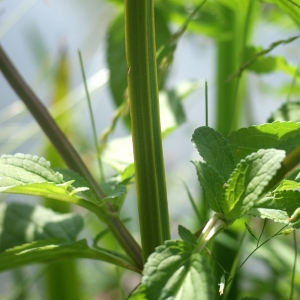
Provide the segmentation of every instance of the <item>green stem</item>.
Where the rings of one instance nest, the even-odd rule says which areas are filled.
[[[210,239],[222,231],[227,228],[227,226],[225,222],[221,219],[219,214],[214,214],[214,215],[207,223],[201,233],[197,241],[197,245],[194,250],[194,253],[199,253],[203,250]]]
[[[292,273],[291,284],[290,298],[288,299],[292,300],[293,298],[295,282],[296,267],[297,261],[297,251],[298,253],[297,245],[297,241],[296,230],[293,231],[294,243],[294,261]]]
[[[169,239],[170,235],[169,230],[169,220],[167,202],[164,168],[161,137],[156,68],[154,30],[154,0],[125,0],[125,31],[126,51],[128,70],[128,81],[132,131],[133,144],[135,163],[136,185],[139,211],[140,227],[143,250],[143,255],[144,261],[154,251],[155,247],[163,243],[163,240]]]
[[[226,23],[226,28],[224,28],[224,32],[231,35],[229,39],[217,41],[217,95],[217,120],[216,129],[226,136],[230,131],[231,129],[236,127],[237,120],[233,116],[239,111],[236,106],[239,105],[236,101],[236,90],[237,78],[229,82],[226,80],[229,75],[235,72],[237,68],[237,61],[238,53],[237,44],[236,13],[227,7],[220,4],[220,9],[223,19]]]
[[[238,264],[240,260],[240,258],[242,254],[242,247],[246,236],[247,230],[245,229],[238,247],[237,252],[229,274],[235,274],[238,267]],[[233,281],[233,277],[232,280],[227,284],[225,288],[225,292],[223,296],[222,300],[227,300],[229,295],[230,289]],[[230,279],[230,276],[229,277]]]
[[[3,74],[14,90],[23,101],[27,107],[62,157],[67,165],[72,169],[76,171],[89,182],[99,199],[105,198],[105,195],[87,168],[79,155],[67,138],[61,131],[43,104],[26,83],[9,59],[2,48],[0,46],[0,68]],[[101,220],[107,222],[108,227],[111,229],[118,242],[125,251],[138,267],[142,267],[141,249],[133,237],[118,217],[114,215],[115,213],[107,201],[106,209],[107,207],[108,213],[101,207]],[[81,205],[92,211],[91,207],[97,206],[82,200],[75,204]],[[114,216],[106,217],[106,214],[110,214]],[[100,207],[98,207],[98,212],[100,212]]]

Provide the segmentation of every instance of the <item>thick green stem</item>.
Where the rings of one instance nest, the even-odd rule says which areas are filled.
[[[92,187],[97,196],[101,199],[105,197],[105,195],[85,165],[78,153],[57,125],[43,104],[26,83],[9,59],[2,48],[0,46],[0,69],[14,90],[25,104],[31,113],[62,157],[67,165],[72,169],[76,171],[87,180]],[[101,215],[100,219],[106,222],[108,226],[112,231],[118,242],[131,259],[132,259],[140,269],[142,265],[141,249],[131,234],[117,216],[109,203],[107,201],[106,209],[98,207],[98,213]],[[89,210],[94,211],[91,208],[97,207],[93,204],[81,199],[80,203]],[[79,205],[79,203],[74,203]]]
[[[155,247],[161,244],[165,239],[169,239],[169,222],[164,169],[161,136],[157,81],[155,53],[154,24],[154,0],[125,0],[125,30],[126,52],[128,68],[128,81],[133,144],[134,151],[136,180],[140,225],[144,261],[154,251]]]
[[[217,64],[216,62],[217,70],[217,120],[216,129],[226,135],[229,133],[232,128],[236,128],[237,120],[234,113],[238,113],[239,109],[237,106],[241,106],[236,102],[237,78],[228,82],[226,80],[230,74],[233,74],[236,70],[238,66],[238,57],[237,40],[235,39],[236,31],[236,13],[227,7],[220,4],[220,8],[223,17],[223,21],[226,21],[226,25],[223,31],[231,35],[229,39],[218,41],[217,44]]]
[[[219,214],[215,214],[207,223],[203,229],[197,241],[197,245],[194,250],[194,253],[200,253],[204,248],[211,238],[227,228],[227,226],[225,222],[221,219]]]

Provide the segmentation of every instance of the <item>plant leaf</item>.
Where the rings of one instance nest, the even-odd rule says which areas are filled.
[[[166,241],[164,245],[157,247],[155,252],[149,257],[144,269],[143,274],[142,283],[129,299],[145,299],[149,300],[170,299],[182,300],[187,299],[202,299],[200,300],[214,299],[217,286],[214,288],[212,275],[212,271],[205,258],[200,253],[192,254],[193,248],[187,243],[183,241]]]
[[[202,187],[205,201],[210,206],[212,210],[219,213],[223,213],[221,206],[221,202],[223,195],[224,191],[222,187],[227,182],[224,182],[219,174],[208,164],[197,161],[193,161],[197,171],[199,181]]]
[[[20,245],[34,241],[54,238],[69,242],[74,240],[83,227],[83,222],[82,217],[74,213],[62,214],[55,213],[51,210],[38,205],[34,206],[23,203],[0,203],[0,251],[2,251]]]
[[[78,204],[79,206],[78,200],[81,199],[72,192],[76,191],[70,186],[74,181],[70,181],[62,184],[56,184],[52,182],[31,183],[27,184],[23,184],[16,186],[4,186],[4,187],[0,185],[0,192],[7,193],[16,194],[20,194],[38,196],[59,200],[71,203]],[[78,192],[82,192],[79,188]],[[1,180],[0,183],[1,185]]]
[[[295,181],[289,180],[283,180],[278,186],[275,190],[275,192],[280,191],[287,190],[291,190],[300,189],[300,183]]]
[[[192,141],[197,150],[204,160],[208,164],[217,171],[221,177],[224,184],[228,179],[235,166],[233,157],[231,151],[230,147],[227,141],[222,135],[222,134],[209,127],[204,126],[196,129],[192,137]]]
[[[243,159],[248,155],[261,149],[267,149],[272,148],[279,149],[288,150],[290,142],[289,138],[295,139],[300,145],[300,123],[292,122],[282,122],[276,121],[276,122],[265,124],[258,126],[252,126],[247,128],[243,128],[233,132],[227,137],[227,139],[231,148],[235,161],[238,162]],[[288,155],[291,151],[286,151]]]
[[[50,239],[34,242],[13,248],[0,253],[0,272],[21,266],[36,263],[51,263],[66,260],[64,259],[87,258],[108,262],[131,270],[139,271],[134,267],[121,256],[119,256],[114,252],[104,250],[92,249],[88,247],[86,240],[74,242],[63,243],[59,240],[55,239]]]
[[[300,102],[298,101],[293,101],[285,103],[282,106],[272,113],[270,118],[268,120],[269,123],[276,121],[291,121],[300,122]]]
[[[36,156],[20,154],[13,155],[3,155],[0,159],[0,192],[8,193],[23,194],[39,196],[64,201],[80,205],[87,201],[81,199],[81,204],[79,204],[80,197],[79,197],[74,194],[86,192],[89,188],[85,187],[78,187],[74,189],[71,185],[74,183],[74,180],[64,182],[62,174],[53,171],[50,167],[50,163],[44,159]]]
[[[258,216],[262,218],[267,218],[272,220],[276,222],[287,224],[289,223],[289,219],[295,211],[296,209],[300,207],[300,192],[297,190],[279,190],[280,191],[275,190],[272,196],[265,197],[257,201],[255,204],[247,213],[254,216]],[[300,224],[294,224],[293,226],[296,228],[300,228]]]
[[[194,246],[196,243],[197,239],[193,233],[189,230],[181,225],[179,225],[178,228],[178,233],[179,235],[182,239],[183,240],[192,246]]]
[[[14,186],[22,184],[30,183],[47,182],[45,181],[53,182],[57,184],[63,183],[63,177],[60,173],[55,173],[50,167],[50,163],[43,158],[41,158],[27,154],[21,154],[19,153],[14,155],[2,155],[0,159],[0,186]]]
[[[227,80],[231,80],[237,76],[241,76],[242,72],[247,69],[251,71],[255,72],[259,74],[264,73],[275,72],[273,71],[279,70],[293,77],[297,69],[295,66],[289,65],[283,57],[279,56],[266,56],[266,54],[273,50],[276,47],[282,44],[287,44],[291,42],[300,37],[300,36],[295,36],[284,40],[280,40],[272,43],[267,49],[263,49],[259,47],[250,46],[245,49],[245,62],[240,67],[238,71],[233,74],[229,76]]]
[[[233,220],[241,217],[251,208],[255,206],[257,202],[262,196],[265,187],[273,177],[281,166],[281,162],[285,157],[285,151],[272,149],[262,149],[257,152],[250,155],[240,162],[234,171],[225,188],[225,197],[222,202],[222,208],[227,220]]]

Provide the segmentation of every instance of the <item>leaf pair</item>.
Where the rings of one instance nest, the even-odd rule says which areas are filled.
[[[194,161],[197,171],[199,180],[202,187],[205,199],[211,208],[215,211],[222,214],[226,220],[231,221],[241,217],[246,214],[259,215],[257,209],[262,208],[267,209],[271,208],[278,212],[279,208],[278,203],[282,206],[288,203],[287,196],[281,199],[276,205],[268,203],[268,206],[265,201],[259,201],[265,193],[265,188],[281,167],[281,163],[284,159],[287,153],[291,152],[299,143],[299,130],[300,124],[289,122],[277,122],[270,124],[265,124],[261,126],[254,126],[231,133],[227,139],[213,129],[206,127],[201,127],[195,130],[192,141],[205,162]],[[297,209],[293,206],[289,211]]]
[[[0,271],[31,263],[57,261],[67,258],[91,258],[104,261],[130,269],[138,271],[126,258],[119,254],[105,249],[95,249],[89,248],[85,240],[76,241],[76,237],[83,226],[82,218],[74,214],[67,214],[61,215],[39,206],[32,206],[20,203],[4,204],[0,205]],[[105,185],[107,197],[100,202],[89,188],[85,180],[76,173],[70,170],[59,169],[60,173],[56,172],[50,168],[50,164],[45,159],[29,155],[17,154],[13,155],[3,155],[0,159],[0,192],[25,194],[46,197],[79,205],[97,214],[100,219],[105,216],[105,200],[115,200],[127,192],[123,184]],[[63,177],[68,181],[64,182]]]

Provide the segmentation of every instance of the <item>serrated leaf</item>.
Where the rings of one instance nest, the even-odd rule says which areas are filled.
[[[63,183],[63,176],[60,174],[53,171],[50,167],[50,163],[43,158],[39,158],[38,156],[34,156],[27,154],[21,154],[20,153],[13,155],[2,155],[0,159],[0,186],[3,187],[14,186],[22,184],[31,183],[36,183],[49,181],[54,183],[59,184]]]
[[[300,102],[298,101],[292,101],[285,103],[279,108],[271,114],[271,116],[268,120],[268,122],[281,121],[291,121],[300,122]]]
[[[0,192],[31,195],[44,197],[68,202],[78,204],[79,197],[74,194],[79,193],[86,192],[87,187],[78,187],[75,189],[71,186],[74,182],[74,180],[64,182],[62,174],[53,171],[50,167],[50,163],[44,159],[36,156],[20,154],[13,155],[3,155],[0,159]]]
[[[183,241],[166,241],[164,245],[157,247],[154,253],[149,257],[144,269],[141,285],[137,289],[130,298],[131,300],[140,299],[154,300],[171,299],[177,300],[194,299],[199,299],[203,300],[214,299],[217,285],[214,289],[214,281],[212,277],[212,271],[205,258],[200,253],[192,254],[193,249],[190,245]]]
[[[193,233],[189,230],[181,225],[179,225],[178,228],[178,233],[179,235],[182,239],[183,240],[192,246],[196,244],[197,239]]]
[[[74,241],[76,237],[83,227],[83,222],[82,217],[74,213],[62,214],[55,213],[51,210],[38,205],[34,206],[23,203],[0,203],[0,252],[12,247],[39,240],[56,238],[65,241]]]
[[[50,263],[67,260],[65,259],[86,258],[99,260],[111,263],[131,270],[139,271],[122,257],[122,256],[110,251],[94,249],[88,247],[86,240],[83,240],[75,242],[63,243],[57,239],[43,240],[44,241],[34,242],[16,247],[0,253],[0,271],[3,271],[22,266],[35,263]]]
[[[287,224],[289,223],[289,219],[292,215],[300,206],[300,192],[297,190],[276,190],[272,196],[265,197],[257,201],[255,205],[247,213],[254,216],[258,216],[262,218],[267,218],[272,220],[276,222]],[[296,228],[300,228],[300,224],[295,224],[294,227]]]
[[[246,159],[241,161],[233,172],[229,181],[225,188],[225,197],[222,202],[222,208],[227,220],[233,220],[241,217],[251,208],[255,206],[258,201],[262,196],[265,187],[273,177],[281,166],[281,162],[285,157],[285,152],[281,150],[269,149],[262,149],[246,157]]]
[[[278,186],[275,190],[275,192],[279,191],[288,190],[293,190],[300,189],[300,183],[299,183],[295,181],[289,180],[283,180]]]
[[[269,219],[275,221],[273,222],[283,223],[287,224],[288,218],[288,214],[285,212],[280,210],[264,208],[252,208],[248,210],[247,214],[248,214],[255,217],[259,217],[263,219]]]
[[[289,143],[289,138],[293,138],[297,137],[298,144],[300,144],[300,123],[290,122],[282,122],[276,121],[276,122],[265,124],[258,126],[252,126],[247,128],[243,128],[233,132],[227,137],[228,142],[231,148],[235,161],[238,162],[243,159],[248,155],[261,149],[269,149],[271,148],[287,150]]]
[[[221,201],[224,193],[223,186],[225,182],[224,182],[219,174],[208,164],[197,161],[193,161],[197,171],[199,181],[203,190],[204,198],[207,203],[214,211],[219,213],[223,213],[221,205]]]
[[[62,184],[56,184],[52,182],[31,183],[27,184],[23,184],[16,186],[0,187],[0,192],[4,193],[29,195],[45,197],[58,200],[65,201],[71,203],[78,204],[78,200],[81,198],[72,193],[74,189],[70,187],[73,181],[69,181]],[[1,180],[0,183],[1,185]]]
[[[227,140],[222,136],[222,134],[209,127],[204,126],[196,129],[192,137],[192,141],[194,145],[206,163],[216,170],[219,174],[224,182],[225,183],[228,179],[235,166],[233,156],[229,145]]]
[[[103,199],[111,199],[116,198],[126,193],[127,191],[126,186],[122,184],[117,184],[113,182],[105,182],[100,184],[101,187],[107,196]]]

